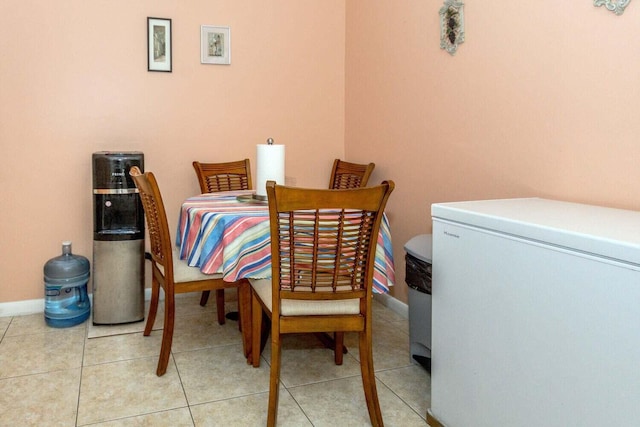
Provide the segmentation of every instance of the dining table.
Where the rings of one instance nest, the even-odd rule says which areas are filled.
[[[267,201],[256,197],[253,189],[202,194],[190,197],[183,202],[179,215],[176,243],[180,258],[187,261],[189,266],[196,267],[206,274],[221,274],[224,281],[235,282],[242,280],[271,278],[271,254],[269,210]],[[378,236],[376,250],[373,283],[373,292],[379,294],[388,293],[390,287],[395,284],[395,275],[390,228],[386,215],[384,215]],[[239,310],[251,311],[249,287],[241,287],[238,292],[249,292],[249,295],[239,295]],[[250,331],[243,330],[243,339],[245,347],[245,356],[250,357]]]

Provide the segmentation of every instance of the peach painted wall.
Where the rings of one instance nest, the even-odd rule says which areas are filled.
[[[442,0],[351,0],[346,2],[346,158],[377,162],[372,182],[392,178],[397,186],[388,207],[392,227],[398,284],[392,292],[398,299],[405,300],[403,244],[414,235],[431,231],[430,206],[433,202],[534,196],[640,210],[640,71],[640,4],[631,2],[621,17],[601,8],[594,8],[592,0],[561,2],[520,1],[503,2],[468,2],[465,7],[466,39],[454,57],[439,48],[439,11]]]
[[[0,3],[0,140],[5,163],[0,170],[0,231],[5,243],[0,248],[0,303],[42,298],[42,265],[59,253],[61,240],[72,239],[75,252],[92,258],[91,152],[102,150],[142,150],[147,168],[157,173],[173,223],[181,200],[198,191],[190,164],[193,159],[224,160],[255,156],[255,145],[270,137],[287,145],[287,182],[305,186],[325,186],[333,157],[377,163],[372,182],[390,178],[398,184],[388,208],[392,225],[398,284],[392,294],[406,302],[402,244],[413,235],[431,231],[429,210],[432,202],[490,198],[538,196],[640,210],[639,147],[640,122],[634,119],[639,107],[640,25],[633,1],[620,18],[586,0],[579,3],[506,2],[465,6],[467,39],[454,58],[439,48],[439,1],[377,0],[348,0],[346,5],[323,1],[228,2],[195,0],[186,7],[171,1],[142,2],[72,1],[54,5],[49,2],[7,0]],[[146,72],[146,16],[172,17],[174,34],[174,70],[172,74]],[[216,66],[199,64],[199,27],[203,24],[232,26],[232,66]]]
[[[191,161],[225,161],[249,157],[255,166],[255,146],[270,137],[286,147],[286,181],[302,186],[326,186],[334,157],[344,157],[345,4],[320,0],[221,1],[217,0],[167,1],[85,1],[3,0],[0,4],[0,138],[3,164],[0,170],[0,274],[0,303],[43,298],[43,264],[60,253],[62,240],[72,240],[74,252],[92,259],[91,153],[103,150],[139,150],[145,153],[146,169],[155,172],[161,186],[171,225],[176,223],[181,200],[199,192]],[[173,19],[173,73],[148,72],[146,60],[146,18],[150,16]],[[231,66],[200,65],[200,25],[231,26]]]

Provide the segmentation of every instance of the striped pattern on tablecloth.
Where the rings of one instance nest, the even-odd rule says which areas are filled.
[[[222,273],[224,281],[232,282],[244,278],[271,278],[271,255],[268,204],[261,202],[239,201],[238,196],[249,196],[255,192],[251,190],[241,190],[228,192],[204,194],[186,199],[181,208],[176,242],[180,250],[180,258],[188,261],[189,266],[199,267],[204,274]],[[377,293],[387,293],[395,281],[395,274],[390,231],[386,214],[381,224],[375,261],[373,290]]]

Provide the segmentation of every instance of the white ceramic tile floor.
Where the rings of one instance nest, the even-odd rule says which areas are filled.
[[[90,320],[81,325],[62,329],[47,327],[42,314],[0,318],[0,425],[41,426],[264,426],[266,422],[270,352],[267,345],[260,368],[252,368],[242,357],[241,336],[236,322],[230,320],[223,326],[217,325],[214,304],[210,302],[206,308],[199,307],[199,295],[191,294],[179,299],[172,355],[167,373],[161,378],[155,375],[162,331],[155,329],[149,337],[142,337],[143,323],[113,327],[92,325]],[[370,426],[360,377],[356,335],[348,334],[344,340],[349,350],[341,367],[334,364],[332,351],[323,347],[313,335],[294,335],[284,338],[278,426]],[[374,363],[382,412],[386,426],[424,426],[426,411],[430,403],[430,377],[424,369],[410,361],[407,320],[374,301]],[[236,304],[231,297],[226,311],[235,309]],[[162,316],[160,312],[155,327],[161,328]]]

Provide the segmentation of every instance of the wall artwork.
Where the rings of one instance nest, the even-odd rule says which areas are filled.
[[[609,10],[613,12],[617,15],[622,15],[626,6],[629,4],[630,0],[594,0],[594,6],[598,7],[601,6],[605,6]]]
[[[230,64],[230,27],[224,27],[201,25],[201,64]]]
[[[463,43],[465,38],[464,27],[464,3],[454,0],[445,0],[443,7],[439,11],[440,16],[441,34],[441,40],[440,47],[452,55],[455,55],[459,44]]]
[[[148,60],[148,71],[172,72],[172,46],[171,23],[171,19],[147,17],[147,24]]]

